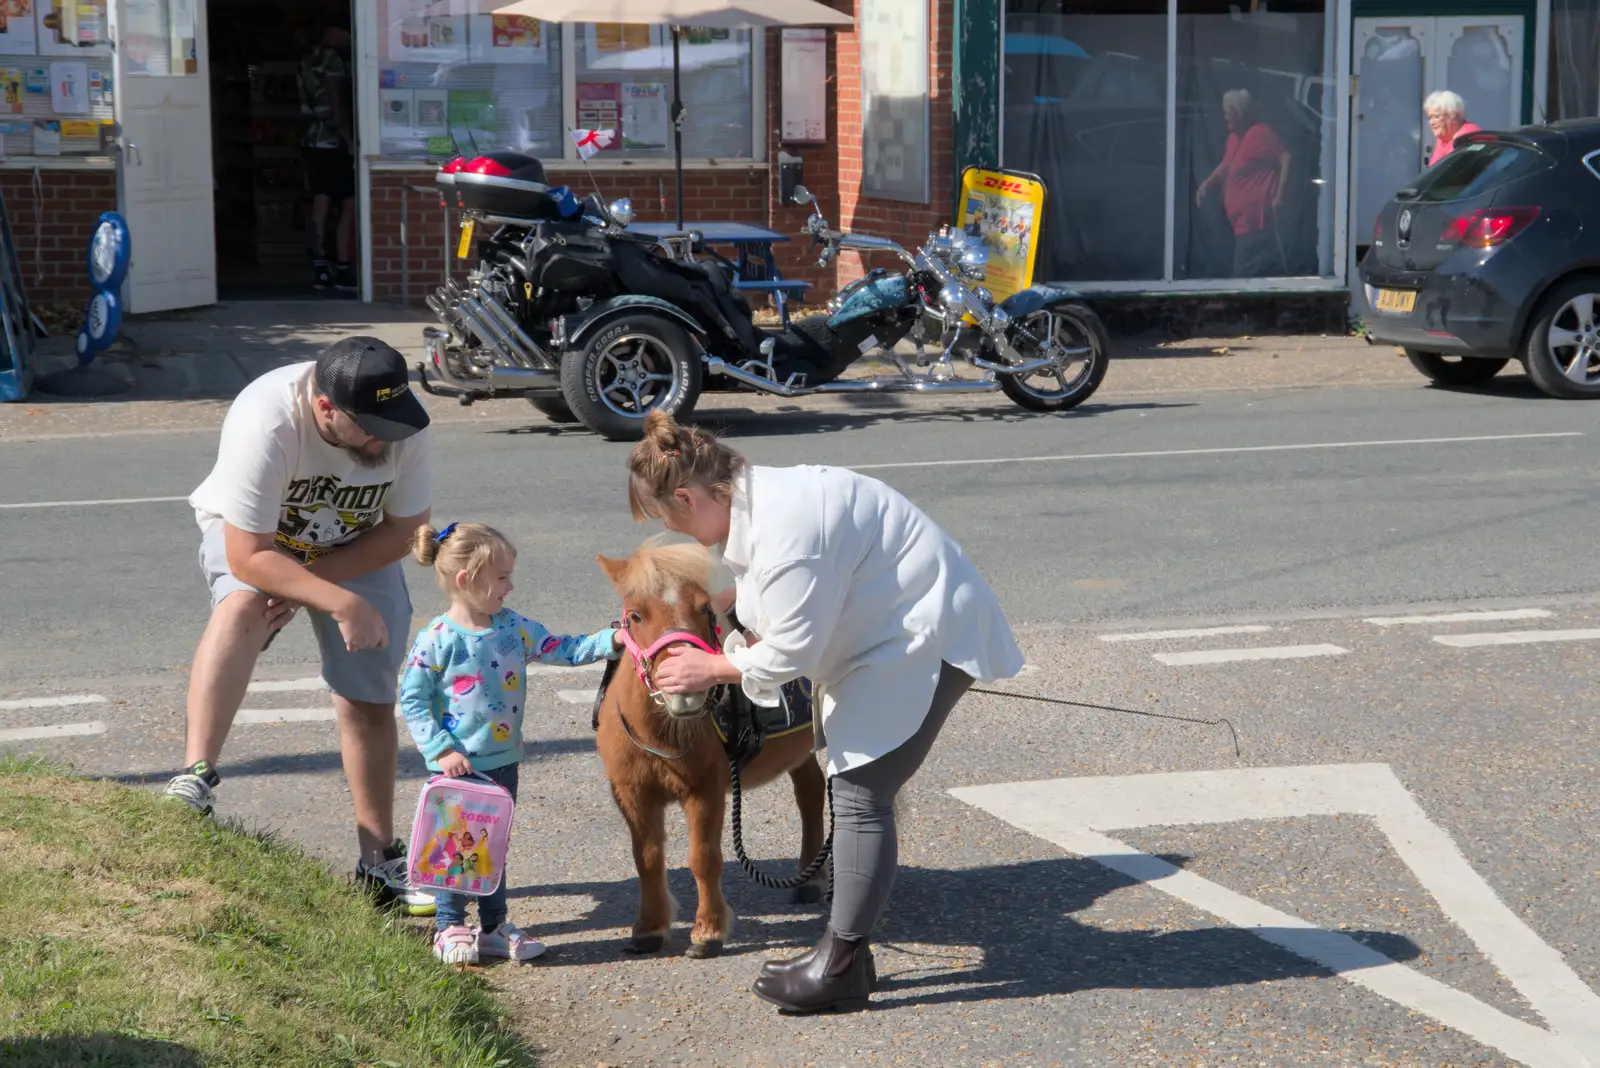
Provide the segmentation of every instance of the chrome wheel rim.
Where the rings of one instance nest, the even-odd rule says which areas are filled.
[[[1092,339],[1087,330],[1073,317],[1042,310],[1022,320],[1024,328],[1043,345],[1037,350],[1031,342],[1025,346],[1024,355],[1031,359],[1049,354],[1055,361],[1050,365],[1025,375],[1013,376],[1018,386],[1027,393],[1045,400],[1059,400],[1073,395],[1087,383],[1094,367],[1094,351]]]
[[[591,375],[597,395],[610,411],[624,418],[641,419],[653,408],[667,406],[676,400],[680,389],[675,356],[665,342],[651,335],[639,333],[626,333],[613,340],[595,360]]]
[[[1558,371],[1573,384],[1587,387],[1600,384],[1600,334],[1596,321],[1596,294],[1581,294],[1566,302],[1552,319],[1547,335],[1547,344]]]

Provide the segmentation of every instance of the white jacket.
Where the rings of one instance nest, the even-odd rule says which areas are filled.
[[[743,674],[743,690],[759,705],[777,705],[781,684],[802,676],[811,678],[832,774],[865,764],[896,749],[918,729],[929,710],[943,661],[984,682],[1019,674],[1024,659],[992,590],[959,546],[942,528],[895,490],[878,481],[843,468],[807,465],[787,468],[748,467],[737,483],[722,558],[735,580],[738,621],[760,638],[751,646],[735,633],[726,644],[726,656]]]

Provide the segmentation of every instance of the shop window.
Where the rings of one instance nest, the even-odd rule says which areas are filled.
[[[1245,11],[1229,0],[1178,0],[1177,32],[1178,104],[1175,203],[1174,277],[1182,279],[1259,279],[1332,274],[1335,116],[1320,110],[1332,72],[1333,29],[1322,0],[1267,0]]]
[[[628,24],[557,24],[529,18],[443,13],[453,6],[430,0],[378,0],[380,151],[385,158],[441,158],[456,154],[514,149],[549,160],[578,159],[570,129],[609,128],[618,133],[596,160],[672,160],[672,44],[666,27]],[[686,115],[683,130],[684,158],[751,158],[754,144],[753,107],[754,65],[749,31],[686,29],[680,47],[681,86]]]
[[[560,26],[535,20],[479,14],[445,14],[453,5],[436,5],[427,0],[378,0],[380,152],[385,157],[445,157],[497,150],[516,150],[547,158],[562,156],[562,54]]]
[[[1109,283],[1323,277],[1333,274],[1335,125],[1332,10],[1319,0],[1065,0],[1008,0],[1004,14],[1002,163],[1041,175],[1050,191],[1036,274],[1040,279]]]
[[[1168,16],[1166,0],[1008,0],[1004,40],[1003,157],[1006,167],[1039,174],[1049,194],[1035,276],[1059,281],[1162,279],[1165,262]]]

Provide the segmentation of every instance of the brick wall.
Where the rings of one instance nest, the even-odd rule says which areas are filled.
[[[95,221],[101,213],[117,209],[114,171],[106,170],[45,170],[40,171],[40,184],[36,193],[33,170],[0,171],[0,188],[10,220],[26,291],[32,303],[87,301],[90,294],[85,261],[87,245]]]
[[[799,235],[808,213],[804,208],[777,204],[779,149],[802,158],[804,184],[818,196],[831,221],[840,217],[835,147],[840,139],[832,130],[827,145],[786,148],[778,142],[781,110],[781,36],[773,29],[766,34],[766,130],[768,164],[758,167],[695,168],[684,171],[684,221],[691,226],[697,218],[736,221],[768,226],[793,238],[774,247],[783,276],[813,282],[807,301],[820,303],[833,293],[835,268],[818,268],[809,241]],[[583,196],[598,184],[606,199],[631,198],[639,222],[672,221],[675,217],[675,176],[671,164],[633,169],[589,171],[577,164],[547,166],[550,181],[567,184]],[[400,227],[404,186],[432,186],[433,172],[379,172],[372,177],[373,300],[400,303],[402,286]],[[417,307],[442,279],[446,255],[441,206],[433,193],[410,193],[407,215],[409,252],[403,259],[409,274],[409,302]],[[836,83],[830,78],[829,114],[837,114]],[[848,11],[855,0],[830,0],[838,8]],[[467,266],[450,258],[459,278]]]
[[[837,109],[838,180],[842,228],[890,238],[911,249],[923,242],[931,231],[954,220],[955,136],[952,91],[954,24],[954,0],[924,0],[928,5],[928,49],[930,203],[920,204],[870,197],[863,192],[864,173],[862,75],[859,35],[855,32],[834,32]],[[840,284],[865,272],[859,255],[840,253],[838,274]],[[883,254],[873,254],[869,265],[895,269],[895,263]],[[858,0],[845,0],[834,5],[860,16]]]

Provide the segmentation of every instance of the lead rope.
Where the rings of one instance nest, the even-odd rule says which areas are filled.
[[[831,856],[834,836],[834,818],[831,776],[827,781],[827,790],[829,825],[826,840],[810,864],[796,876],[786,879],[779,879],[765,874],[747,856],[742,839],[742,796],[738,760],[730,760],[731,810],[731,827],[735,854],[742,868],[750,878],[759,884],[772,889],[784,890],[800,888],[814,878]],[[830,870],[828,897],[832,897],[832,874]]]
[[[1227,718],[1205,719],[1097,704],[1043,696],[973,687],[968,690],[972,693],[1026,700],[1043,703],[1102,711],[1209,726],[1225,725],[1229,732],[1235,749],[1236,757],[1242,757],[1236,730]]]

